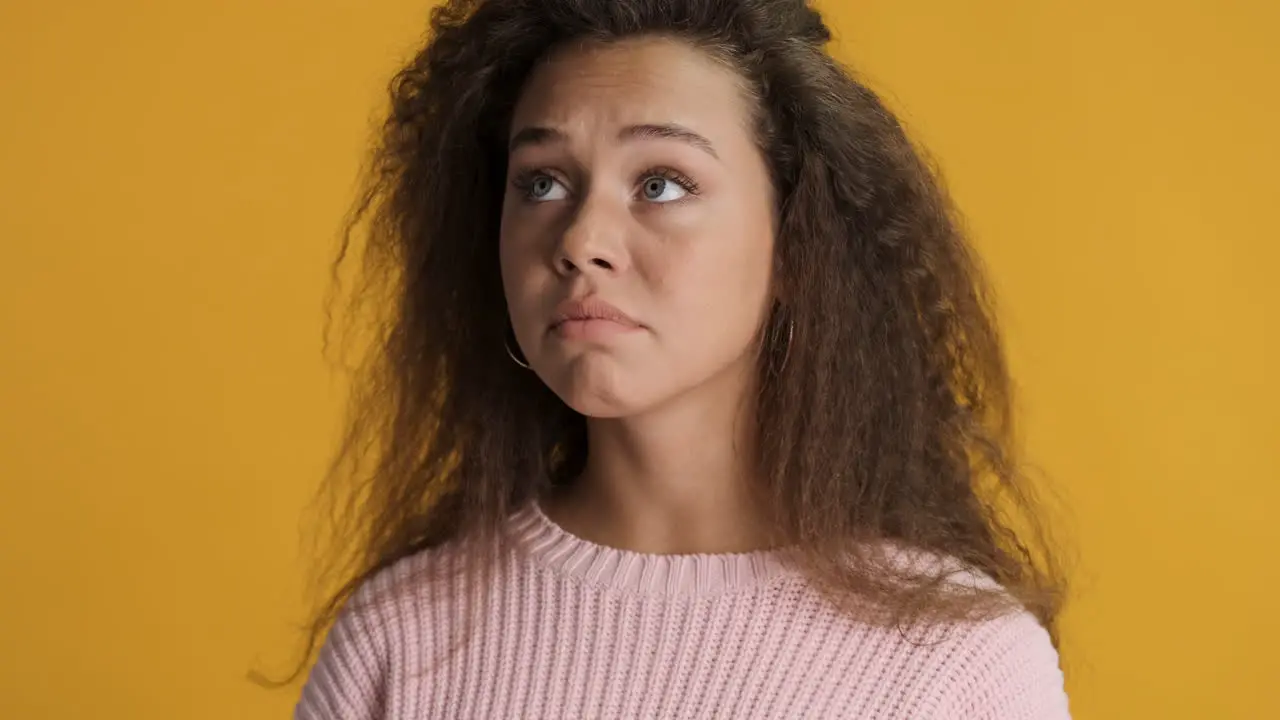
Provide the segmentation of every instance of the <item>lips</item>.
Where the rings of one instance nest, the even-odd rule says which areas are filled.
[[[628,315],[609,303],[595,296],[590,296],[585,298],[568,300],[558,305],[553,316],[550,330],[563,336],[584,337],[596,336],[600,334],[639,329],[641,325]]]

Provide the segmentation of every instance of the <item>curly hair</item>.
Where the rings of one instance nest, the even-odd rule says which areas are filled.
[[[673,38],[705,51],[740,74],[757,116],[751,120],[776,190],[775,270],[789,332],[766,327],[759,359],[757,489],[781,542],[798,550],[793,560],[827,596],[878,623],[975,618],[1025,607],[1053,633],[1063,598],[1063,575],[1041,506],[1016,456],[1010,416],[1010,383],[987,286],[937,174],[879,98],[826,52],[830,34],[819,13],[800,0],[452,0],[433,10],[428,41],[390,83],[390,107],[337,260],[337,271],[356,256],[361,278],[351,308],[374,309],[372,345],[351,398],[349,425],[325,486],[337,503],[324,562],[337,581],[310,628],[311,651],[357,586],[401,558],[447,542],[475,539],[477,565],[488,553],[479,547],[504,541],[503,521],[523,504],[574,481],[586,455],[585,419],[511,361],[503,347],[508,318],[499,271],[498,242],[510,116],[526,78],[539,60],[568,43],[605,43],[647,34]],[[957,593],[947,580],[957,564],[995,580]],[[948,563],[897,563],[871,547],[903,547]]]

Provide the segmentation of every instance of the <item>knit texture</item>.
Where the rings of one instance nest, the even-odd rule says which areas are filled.
[[[671,556],[638,554],[595,545],[565,532],[534,506],[513,516],[511,528],[521,547],[501,564],[479,603],[461,590],[462,583],[437,579],[460,555],[447,545],[405,559],[366,582],[340,615],[304,688],[295,720],[344,720],[670,718],[922,720],[936,718],[975,720],[1058,720],[1070,717],[1058,657],[1045,630],[1025,612],[990,621],[911,631],[866,625],[828,605],[805,581],[768,553]]]

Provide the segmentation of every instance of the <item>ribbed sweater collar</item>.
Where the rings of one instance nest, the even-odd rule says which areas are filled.
[[[750,590],[764,585],[788,571],[776,551],[716,554],[693,554],[673,555],[641,553],[603,546],[572,535],[549,518],[536,503],[531,503],[512,517],[511,534],[533,563],[556,573],[599,588],[631,595],[677,598],[705,597]]]

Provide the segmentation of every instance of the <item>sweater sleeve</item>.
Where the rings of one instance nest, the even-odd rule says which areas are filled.
[[[1058,654],[1048,634],[1032,615],[1022,613],[984,625],[973,634],[967,652],[962,653],[962,665],[954,677],[956,684],[942,717],[972,720],[1071,720]]]
[[[295,720],[380,720],[383,714],[388,656],[385,609],[371,597],[367,585],[351,599],[338,617],[305,684],[294,714]]]

